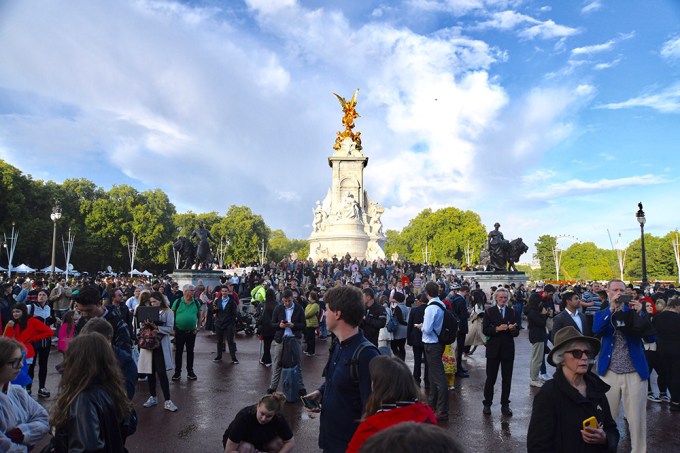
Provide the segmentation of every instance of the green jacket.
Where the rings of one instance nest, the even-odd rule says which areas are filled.
[[[252,300],[256,300],[260,302],[264,302],[266,295],[266,290],[265,290],[263,285],[257,285],[251,292],[251,298]]]
[[[319,327],[319,323],[318,316],[320,308],[317,302],[312,303],[310,302],[305,308],[306,327],[315,327],[313,328]]]

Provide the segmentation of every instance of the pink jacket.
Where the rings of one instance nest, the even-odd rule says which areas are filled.
[[[73,337],[75,328],[75,322],[69,333],[68,329],[68,325],[65,323],[61,325],[58,334],[58,351],[65,352]]]

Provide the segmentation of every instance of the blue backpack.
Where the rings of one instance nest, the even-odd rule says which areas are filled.
[[[392,315],[393,314],[388,314],[389,318],[386,323],[385,327],[387,331],[393,333],[397,331],[398,329],[398,322],[396,316]]]

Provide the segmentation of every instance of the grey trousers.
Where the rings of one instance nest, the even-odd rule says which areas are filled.
[[[269,389],[276,390],[280,380],[282,367],[280,363],[283,352],[283,340],[280,344],[275,341],[272,344],[271,354],[272,358],[272,374]],[[304,383],[303,381],[300,357],[301,357],[302,341],[301,339],[295,339],[295,341],[289,343],[294,347],[293,352],[296,362],[300,368],[299,389],[305,389]]]
[[[532,343],[531,355],[530,362],[530,378],[533,382],[538,380],[539,372],[541,365],[544,353],[544,342],[542,341],[540,342]]]
[[[445,346],[437,343],[438,344],[424,344],[425,354],[429,369],[429,378],[430,386],[428,400],[428,404],[439,413],[448,413],[449,408],[448,393],[448,385],[443,363],[442,356],[444,352]]]

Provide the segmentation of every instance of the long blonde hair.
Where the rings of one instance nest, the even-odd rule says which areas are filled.
[[[77,397],[91,386],[98,385],[104,389],[112,400],[117,419],[121,422],[131,413],[132,405],[125,394],[123,376],[109,341],[102,335],[98,333],[89,334],[81,334],[74,338],[66,352],[63,364],[64,370],[59,386],[59,394],[52,408],[50,420],[52,426],[56,428],[66,425],[70,408]]]

